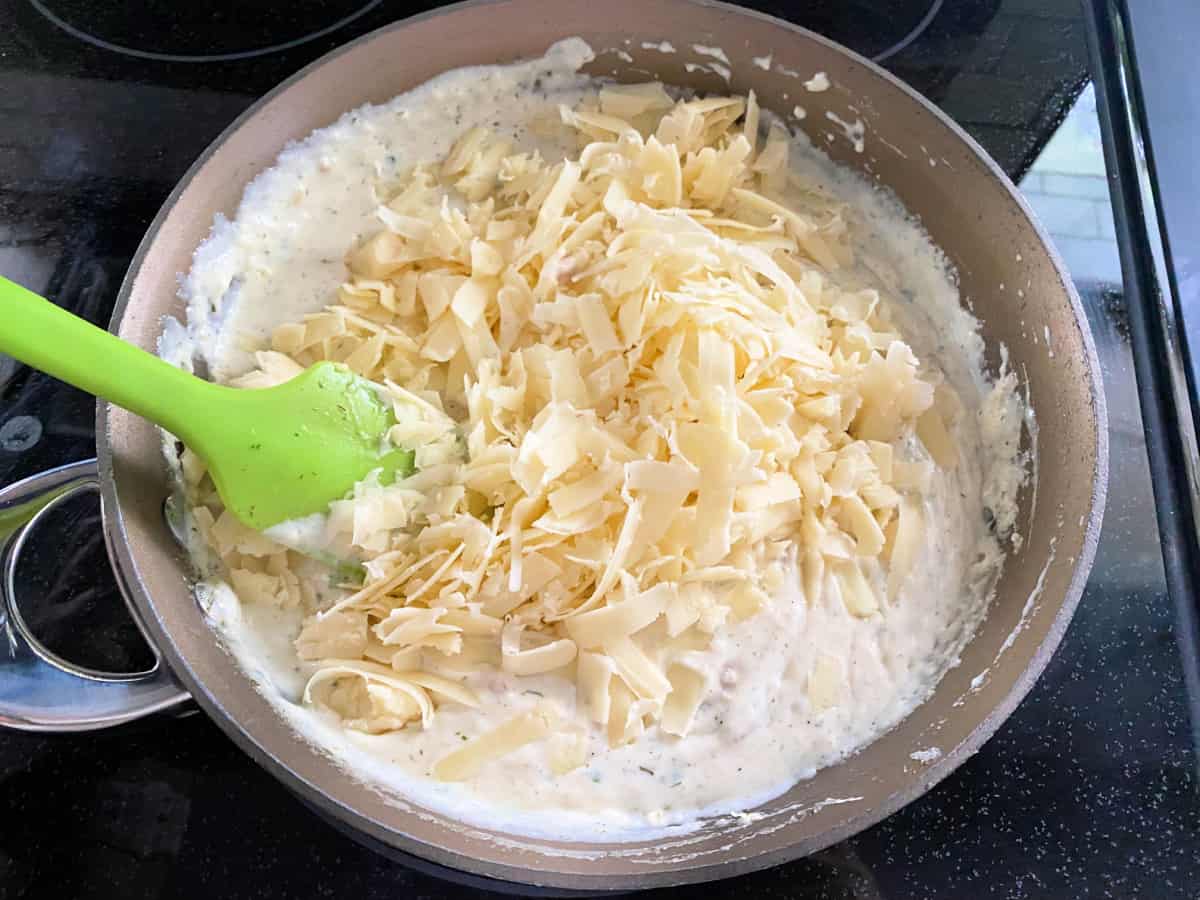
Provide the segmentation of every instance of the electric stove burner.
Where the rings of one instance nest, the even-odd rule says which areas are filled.
[[[799,4],[768,0],[744,4],[793,22],[832,39],[878,62],[886,60],[905,49],[926,31],[942,9],[944,0],[829,0]]]
[[[274,0],[215,0],[194,4],[168,0],[127,0],[121,3],[99,4],[89,0],[28,0],[39,13],[66,33],[98,48],[145,60],[187,63],[228,62],[273,54],[311,42],[347,25],[379,6],[383,0],[295,0],[285,3]]]
[[[882,62],[902,51],[920,37],[928,28],[943,6],[943,0],[933,0],[922,18],[912,27],[910,31],[895,43],[872,55],[872,59],[877,62]]]

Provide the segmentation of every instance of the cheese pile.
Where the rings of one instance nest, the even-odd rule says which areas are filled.
[[[242,386],[278,384],[317,360],[334,359],[384,386],[396,403],[395,444],[416,448],[418,474],[390,486],[369,480],[331,510],[328,531],[365,560],[363,582],[305,621],[296,652],[317,665],[305,699],[335,711],[348,727],[376,733],[431,721],[441,703],[479,703],[461,677],[492,665],[519,676],[554,671],[574,680],[581,705],[614,747],[635,740],[650,726],[684,737],[713,677],[698,656],[716,632],[755,614],[788,577],[799,578],[810,604],[833,590],[854,617],[885,615],[922,542],[922,498],[934,466],[954,466],[955,396],[903,341],[876,289],[847,287],[853,262],[847,209],[788,171],[789,134],[776,124],[762,140],[755,97],[673,100],[658,84],[606,87],[590,105],[560,113],[580,137],[579,155],[553,164],[480,128],[463,135],[440,165],[419,165],[388,190],[377,213],[383,229],[351,250],[336,305],[278,330]],[[208,492],[198,520],[244,599],[288,605],[316,603],[301,574],[306,561],[238,525]],[[542,707],[472,741],[434,768],[438,778],[468,778],[484,761],[551,732],[554,712]],[[810,678],[810,700],[828,693],[819,665]],[[553,760],[557,772],[584,760]]]

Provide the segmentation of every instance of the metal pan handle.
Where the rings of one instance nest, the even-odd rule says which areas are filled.
[[[106,673],[71,664],[48,649],[32,634],[21,615],[14,592],[16,568],[27,536],[50,510],[70,498],[99,488],[98,468],[95,458],[55,468],[0,489],[0,726],[29,731],[77,732],[109,727],[180,704],[190,698],[173,677],[155,649],[156,664],[148,671],[129,673]]]

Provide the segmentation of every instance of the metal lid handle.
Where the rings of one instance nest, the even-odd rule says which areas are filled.
[[[99,488],[98,466],[94,458],[45,471],[0,490],[0,726],[31,731],[85,731],[111,726],[180,704],[189,697],[172,676],[155,649],[156,665],[144,672],[111,674],[71,664],[47,648],[30,632],[18,608],[14,590],[16,568],[28,534],[51,509],[70,498]]]

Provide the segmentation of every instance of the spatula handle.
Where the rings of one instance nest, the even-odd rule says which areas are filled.
[[[87,392],[103,398],[152,421],[186,440],[189,415],[197,404],[203,404],[209,384],[79,318],[16,283],[0,276],[0,351],[16,359]]]

